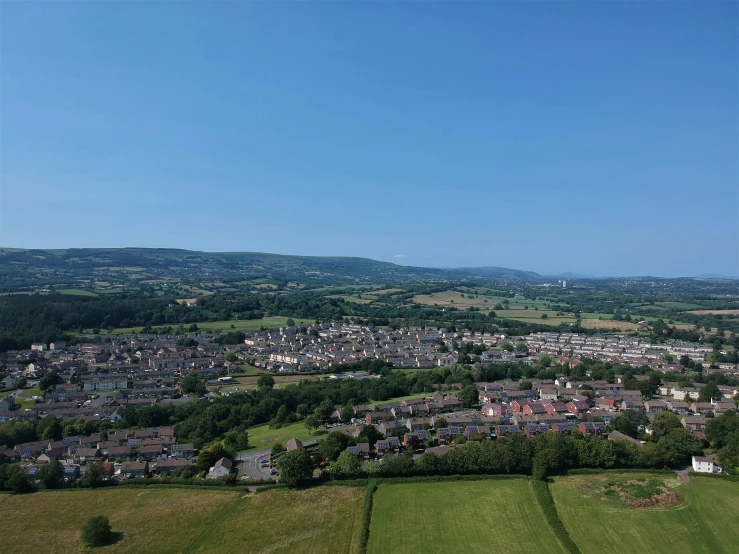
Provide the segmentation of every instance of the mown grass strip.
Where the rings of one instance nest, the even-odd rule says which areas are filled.
[[[359,550],[360,554],[366,554],[369,540],[371,520],[372,516],[374,495],[377,490],[378,486],[375,480],[371,480],[368,484],[365,494],[362,515],[360,537],[360,543]]]
[[[547,482],[543,480],[531,479],[530,481],[533,492],[544,514],[547,521],[565,550],[571,554],[581,554],[580,550],[570,536],[559,517]]]

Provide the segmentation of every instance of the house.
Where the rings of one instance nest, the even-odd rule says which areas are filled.
[[[193,463],[189,460],[184,458],[167,458],[157,460],[155,466],[157,473],[161,475],[173,473],[176,469],[183,467],[195,467]]]
[[[623,440],[629,442],[638,446],[642,446],[641,442],[633,438],[618,431],[612,431],[607,435],[608,441]]]
[[[703,432],[705,431],[706,419],[704,416],[683,416],[682,423],[685,428],[692,433]]]
[[[576,424],[573,422],[568,422],[564,423],[556,423],[552,425],[552,432],[557,433],[564,434],[568,433],[577,428]]]
[[[230,474],[232,469],[232,463],[230,459],[224,457],[216,461],[215,465],[209,469],[208,478],[215,479],[224,477]]]
[[[668,407],[666,402],[661,400],[650,400],[644,403],[644,407],[647,412],[654,413],[658,413],[662,412],[667,411]]]
[[[298,439],[294,437],[289,440],[288,441],[286,445],[286,449],[288,452],[303,448],[303,446],[302,442]]]
[[[349,446],[347,450],[357,457],[362,460],[368,460],[370,456],[370,447],[369,443],[360,443],[355,446]]]
[[[519,429],[517,425],[499,425],[495,427],[495,435],[498,439],[518,433]]]
[[[150,461],[163,456],[163,448],[162,444],[150,444],[139,447],[139,453],[142,459]]]
[[[77,448],[73,455],[75,461],[82,461],[87,462],[94,461],[98,461],[102,459],[102,455],[99,449],[95,448]]]
[[[692,456],[692,466],[694,471],[704,473],[722,473],[722,468],[716,463],[715,455],[709,456]]]
[[[589,408],[588,402],[577,400],[573,400],[566,405],[569,412],[576,415],[582,413],[586,412]]]
[[[606,427],[605,423],[601,422],[585,422],[578,424],[578,428],[584,437],[589,435],[592,436],[601,436],[605,433]]]
[[[372,412],[365,415],[365,424],[370,425],[380,424],[383,420],[389,413],[376,412]]]
[[[674,413],[678,415],[687,415],[690,411],[690,406],[686,402],[678,401],[671,401],[667,403],[667,407]]]
[[[121,474],[125,477],[145,477],[148,472],[148,462],[144,461],[142,462],[132,461],[127,462],[123,462],[121,465]]]
[[[547,425],[539,424],[528,424],[524,426],[524,435],[530,439],[534,438],[538,435],[544,433],[549,432],[549,428]]]
[[[170,446],[170,456],[177,457],[190,458],[194,456],[194,446],[190,443],[185,444],[174,444]]]

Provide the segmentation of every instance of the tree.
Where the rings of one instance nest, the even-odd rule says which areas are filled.
[[[704,387],[700,391],[698,400],[702,402],[710,402],[714,398],[721,398],[722,395],[717,385],[713,381]]]
[[[291,327],[291,326],[295,326],[296,324],[295,320],[291,318],[288,318],[286,321],[286,326]]]
[[[277,465],[280,473],[279,477],[279,481],[290,486],[294,486],[311,478],[313,473],[313,462],[305,449],[300,448],[283,454],[278,460]]]
[[[637,438],[641,428],[646,427],[649,423],[649,419],[644,411],[636,410],[627,410],[613,420],[613,428],[618,431],[633,438]]]
[[[104,472],[100,463],[98,461],[91,464],[87,464],[87,469],[84,477],[80,480],[80,484],[85,487],[95,488],[101,486],[104,481]]]
[[[197,393],[199,389],[199,385],[201,384],[200,380],[195,372],[189,372],[180,382],[180,387],[183,393],[188,394],[193,393]]]
[[[223,444],[221,441],[215,441],[209,448],[201,450],[200,454],[198,456],[196,464],[199,470],[203,471],[207,471],[212,467],[213,467],[218,460],[224,457],[230,457]]]
[[[304,424],[310,435],[312,430],[319,429],[320,425],[315,415],[309,415],[304,419]]]
[[[652,436],[655,441],[659,441],[663,437],[667,436],[671,432],[677,429],[683,429],[680,419],[676,415],[671,412],[661,412],[656,415],[651,425],[652,431]]]
[[[39,388],[44,392],[61,382],[61,379],[56,371],[48,373],[42,377],[39,382]]]
[[[275,382],[274,378],[269,374],[263,374],[258,378],[257,385],[258,390],[270,390],[274,388]]]
[[[448,427],[448,423],[446,419],[442,417],[438,417],[440,418],[435,419],[434,424],[435,429],[444,428]]]
[[[348,447],[348,437],[342,433],[338,432],[332,432],[327,435],[325,439],[321,440],[318,445],[318,449],[321,456],[326,460],[332,461],[336,460],[339,456]]]
[[[470,408],[476,406],[479,402],[479,392],[474,385],[466,385],[462,390],[460,394],[460,399],[462,403],[465,408]]]
[[[14,387],[17,388],[24,388],[27,384],[27,380],[25,377],[21,376],[22,377],[17,377],[13,382]]]
[[[44,489],[55,489],[62,486],[64,479],[64,468],[60,461],[55,461],[41,466],[38,471],[36,476],[40,483],[40,487]]]
[[[316,408],[314,411],[314,414],[319,424],[325,424],[330,418],[334,410],[333,403],[327,398],[322,401]]]
[[[96,516],[89,519],[83,528],[81,539],[84,544],[90,547],[100,547],[112,543],[114,537],[108,517],[103,516]]]
[[[518,342],[515,347],[515,350],[518,352],[525,352],[529,349],[528,348],[525,342]]]
[[[331,468],[330,472],[334,474],[349,477],[353,477],[359,474],[361,467],[359,462],[354,454],[347,450],[344,450],[339,456],[337,460],[331,464],[330,468]]]
[[[278,442],[278,443],[273,444],[272,448],[271,449],[271,458],[274,458],[278,456],[285,451],[283,444]]]
[[[364,425],[358,436],[358,442],[367,442],[371,445],[375,444],[379,440],[383,438],[383,435],[372,425]]]
[[[526,380],[522,380],[519,384],[518,389],[520,391],[532,390],[533,387],[531,382]]]
[[[238,359],[238,358],[234,352],[227,352],[224,357],[226,361],[230,362],[231,363],[236,363]]]
[[[541,319],[548,319],[548,315],[546,313],[542,313],[541,315]]]

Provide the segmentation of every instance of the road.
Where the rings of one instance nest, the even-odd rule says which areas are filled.
[[[261,480],[273,480],[276,476],[269,475],[272,468],[268,466],[262,467],[262,460],[269,460],[271,449],[258,450],[242,452],[235,457],[242,462],[240,472],[244,477]],[[302,441],[304,446],[312,446],[318,442],[315,440]]]

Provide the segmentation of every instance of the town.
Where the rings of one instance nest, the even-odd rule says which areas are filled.
[[[79,336],[74,346],[61,342],[32,345],[30,350],[10,351],[2,355],[5,392],[0,400],[0,421],[25,421],[49,418],[75,421],[83,429],[106,421],[105,431],[2,446],[0,461],[18,462],[31,480],[41,465],[62,460],[67,480],[83,478],[90,463],[101,463],[107,479],[170,475],[180,468],[196,473],[197,450],[192,443],[179,444],[172,426],[119,430],[125,409],[212,401],[222,395],[254,392],[246,387],[220,387],[235,382],[245,363],[275,375],[300,373],[332,379],[382,379],[382,375],[358,371],[330,372],[335,368],[369,359],[380,360],[393,369],[448,367],[464,362],[470,364],[515,363],[525,367],[534,364],[567,369],[550,379],[509,379],[475,383],[475,399],[463,399],[458,386],[439,384],[436,392],[418,398],[354,406],[351,415],[338,408],[321,422],[329,429],[342,423],[340,430],[354,443],[347,448],[361,461],[411,449],[417,458],[424,450],[441,456],[460,441],[500,439],[517,433],[531,439],[543,433],[576,433],[641,443],[609,426],[617,416],[631,410],[645,414],[643,429],[648,435],[656,414],[669,411],[678,416],[683,427],[703,441],[707,418],[738,410],[739,386],[719,385],[707,399],[701,392],[707,384],[661,380],[655,393],[646,399],[641,390],[627,390],[623,374],[615,374],[612,382],[594,379],[586,372],[580,379],[569,377],[584,360],[611,362],[639,369],[632,381],[648,381],[647,372],[681,376],[688,365],[704,364],[703,374],[739,375],[737,364],[706,362],[711,346],[681,341],[655,345],[638,337],[620,335],[604,337],[552,332],[518,336],[414,327],[394,329],[337,323],[289,326],[250,334],[242,344],[220,345],[218,334],[190,334],[183,336],[130,335],[113,337]],[[264,454],[256,470],[241,469],[243,478],[269,479],[279,477]],[[231,460],[219,459],[206,476],[220,477],[231,474]],[[720,467],[713,458],[693,457],[696,470],[718,471]],[[202,385],[199,395],[182,387],[184,377],[195,376]],[[374,426],[380,439],[361,443],[364,426]],[[297,437],[287,444],[288,450],[304,446]]]

